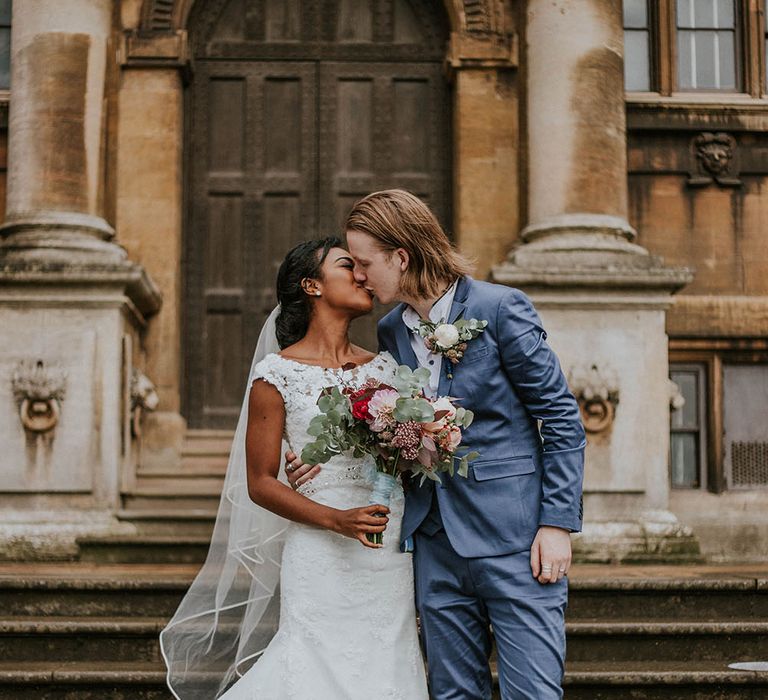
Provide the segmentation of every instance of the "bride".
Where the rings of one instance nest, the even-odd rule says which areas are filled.
[[[329,460],[320,476],[294,491],[282,480],[279,469],[286,447],[299,454],[310,438],[305,429],[317,411],[316,401],[323,388],[342,384],[358,386],[368,379],[390,380],[398,365],[388,353],[376,355],[349,343],[349,322],[372,310],[372,296],[353,279],[354,262],[336,238],[301,243],[288,253],[278,273],[277,290],[280,304],[268,321],[260,337],[233,446],[210,550],[204,565],[171,621],[161,634],[161,648],[168,670],[168,686],[180,700],[277,700],[292,698],[339,700],[373,696],[395,700],[427,700],[424,668],[417,637],[411,555],[399,553],[399,532],[403,509],[402,489],[397,487],[389,507],[369,504],[374,472],[373,460],[342,454]],[[365,534],[386,531],[383,546],[369,543]]]

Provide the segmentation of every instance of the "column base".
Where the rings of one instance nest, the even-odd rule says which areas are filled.
[[[669,416],[668,341],[665,331],[665,311],[673,302],[673,293],[693,279],[689,269],[664,266],[663,261],[631,241],[630,226],[622,220],[590,215],[568,215],[526,229],[526,242],[511,252],[507,261],[493,269],[493,281],[521,288],[532,297],[578,403],[587,435],[584,488],[585,532],[574,540],[576,558],[582,561],[658,562],[699,560],[699,547],[694,535],[667,510],[669,503]]]
[[[124,248],[113,242],[114,230],[103,218],[74,212],[36,212],[32,214],[10,215],[0,229],[0,261],[32,261],[71,264],[83,261],[119,262],[127,260],[127,254]]]
[[[650,511],[633,520],[598,522],[585,522],[583,532],[573,537],[573,560],[580,563],[648,564],[699,563],[703,561],[699,543],[692,530],[679,522],[670,511]]]
[[[131,377],[134,366],[142,366],[141,334],[149,315],[159,310],[160,292],[141,267],[133,262],[76,264],[0,259],[0,376],[7,378],[0,385],[0,444],[3,450],[0,507],[0,558],[69,558],[75,554],[77,536],[131,533],[114,518],[121,506],[121,491],[126,476],[135,472],[135,440],[132,435]]]
[[[689,269],[667,267],[660,258],[650,255],[646,249],[634,243],[635,233],[626,221],[618,217],[583,214],[572,214],[554,218],[526,227],[520,235],[525,242],[513,250],[506,261],[492,270],[493,279],[498,282],[524,288],[541,287],[569,287],[663,289],[670,293],[678,290],[691,281],[692,275]]]

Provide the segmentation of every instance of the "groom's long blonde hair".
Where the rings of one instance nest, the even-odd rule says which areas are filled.
[[[354,204],[347,218],[346,229],[365,233],[374,238],[381,249],[389,253],[401,247],[409,254],[409,264],[400,281],[401,291],[410,298],[430,298],[442,293],[445,283],[470,273],[472,268],[470,261],[455,249],[432,212],[424,202],[414,195],[402,189],[390,189],[369,194]]]

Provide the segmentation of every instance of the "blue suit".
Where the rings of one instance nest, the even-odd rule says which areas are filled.
[[[462,318],[488,321],[485,331],[469,343],[463,359],[455,366],[444,358],[438,393],[461,399],[461,404],[475,413],[474,423],[465,431],[463,443],[481,454],[470,466],[468,477],[442,478],[442,485],[411,483],[407,489],[402,539],[413,537],[417,603],[429,669],[430,689],[433,700],[491,698],[491,682],[488,662],[491,646],[489,624],[494,628],[502,698],[560,698],[565,651],[564,612],[567,599],[567,581],[543,585],[533,579],[530,568],[530,548],[539,526],[549,525],[579,532],[582,521],[581,497],[585,438],[577,403],[568,388],[555,353],[549,348],[541,322],[529,299],[520,290],[465,278],[459,279],[448,322]],[[378,322],[379,344],[401,363],[417,367],[401,304]]]

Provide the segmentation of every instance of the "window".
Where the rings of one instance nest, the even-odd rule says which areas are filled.
[[[625,89],[633,91],[650,91],[650,32],[649,9],[647,0],[624,0],[623,7],[624,39],[624,46],[625,58],[624,62],[625,78]]]
[[[0,90],[8,90],[10,86],[10,49],[11,27],[11,0],[0,0]]]
[[[704,380],[706,365],[697,365],[673,364],[670,368],[670,377],[677,386],[683,404],[671,410],[670,461],[672,487],[683,488],[698,488],[706,484],[706,442],[705,435],[706,397]]]
[[[676,20],[678,88],[682,90],[698,89],[715,90],[737,90],[736,59],[736,11],[735,0],[677,0]]]
[[[751,488],[768,486],[768,364],[724,364],[723,369],[723,393],[724,463],[728,488]]]
[[[671,339],[670,343],[670,377],[677,386],[685,404],[674,402],[670,415],[670,482],[674,488],[699,488],[717,492],[727,489],[768,489],[768,339],[761,338],[707,339]]]
[[[765,34],[762,14],[767,0],[623,0],[625,56],[625,82],[627,91],[655,92],[668,96],[676,92],[703,92],[746,93],[760,98],[768,86],[765,70],[765,55],[768,50],[768,38]]]

